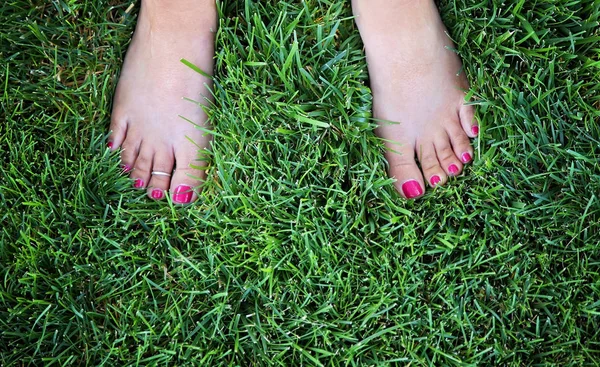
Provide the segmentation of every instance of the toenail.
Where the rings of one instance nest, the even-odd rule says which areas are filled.
[[[175,190],[173,194],[173,201],[176,203],[185,204],[190,203],[193,195],[193,192],[191,187],[186,185],[179,185]]]
[[[133,186],[136,188],[142,188],[144,185],[144,181],[140,179],[136,179],[134,182]]]
[[[459,169],[457,165],[453,164],[451,164],[448,168],[449,173],[453,175],[457,174],[459,171]]]
[[[126,173],[130,171],[131,171],[131,167],[128,165],[121,165],[121,167],[124,173]]]
[[[472,159],[471,154],[467,152],[468,153],[463,153],[462,158],[463,163],[469,163]]]
[[[471,127],[473,128],[471,129],[473,134],[476,135],[480,134],[479,133],[479,127],[476,125]]]
[[[402,185],[402,190],[406,198],[412,199],[422,195],[423,194],[423,190],[421,186],[418,181],[414,180],[409,180]]]
[[[108,148],[111,149],[113,148],[113,142],[108,142],[107,145]]]
[[[159,189],[153,189],[151,195],[153,199],[159,200],[163,198],[163,191]]]
[[[435,186],[441,182],[441,180],[440,176],[436,175],[435,175],[430,178],[430,182],[432,186]]]

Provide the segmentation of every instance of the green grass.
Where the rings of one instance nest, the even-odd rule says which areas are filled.
[[[472,86],[483,131],[476,144],[476,162],[461,176],[417,201],[401,201],[386,175],[381,143],[374,135],[364,53],[347,1],[229,1],[221,5],[221,27],[217,36],[215,105],[209,112],[216,128],[208,180],[199,202],[188,209],[147,200],[119,170],[118,155],[110,155],[105,148],[112,94],[137,12],[124,13],[131,3],[108,0],[7,0],[0,4],[0,299],[0,365],[51,365],[353,366],[598,365],[600,360],[600,30],[600,0],[444,0],[440,5]]]

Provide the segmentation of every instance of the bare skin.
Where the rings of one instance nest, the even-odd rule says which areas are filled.
[[[480,132],[474,117],[473,107],[465,104],[465,91],[469,85],[464,73],[460,73],[461,63],[447,34],[433,0],[353,0],[353,10],[365,46],[374,101],[374,118],[381,120],[377,132],[386,142],[390,176],[396,179],[395,187],[406,198],[413,199],[422,196],[427,185],[432,187],[445,184],[449,176],[460,175],[464,165],[472,160],[473,152],[469,138],[475,137]],[[421,167],[416,164],[415,155]]]
[[[366,50],[374,101],[374,117],[382,121],[376,132],[386,140],[390,176],[395,178],[398,191],[406,198],[415,198],[424,194],[426,183],[432,187],[446,183],[448,176],[458,175],[474,155],[468,138],[477,136],[479,129],[473,118],[473,108],[464,103],[464,91],[469,87],[450,39],[432,0],[353,0],[353,8]],[[184,57],[208,73],[213,70],[214,38],[217,17],[214,0],[144,0],[136,31],[127,55],[115,97],[109,142],[110,149],[122,148],[122,160],[125,170],[130,170],[135,187],[146,189],[150,198],[162,199],[168,190],[174,202],[185,204],[197,199],[197,189],[205,177],[197,152],[209,144],[209,137],[179,116],[184,116],[201,125],[207,126],[206,116],[196,104],[183,100],[185,96],[201,102],[210,94],[211,81],[178,62]],[[157,172],[173,173],[172,177],[151,174]],[[417,165],[415,154],[421,166]]]
[[[198,188],[205,178],[205,172],[200,168],[205,165],[199,158],[199,151],[209,145],[209,137],[180,115],[199,125],[207,127],[207,117],[198,104],[185,100],[187,98],[203,103],[210,97],[211,79],[202,76],[179,61],[185,58],[209,74],[213,72],[214,36],[217,25],[216,5],[214,0],[144,0],[135,33],[127,53],[115,96],[108,145],[111,150],[122,149],[121,157],[124,170],[129,171],[134,187],[147,190],[148,197],[158,200],[163,199],[169,192],[174,203],[187,204],[197,199]],[[158,171],[172,174],[172,177],[151,174]]]

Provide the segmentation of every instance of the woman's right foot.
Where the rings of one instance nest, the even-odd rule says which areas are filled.
[[[115,95],[108,146],[112,151],[121,148],[121,157],[123,169],[130,172],[134,187],[146,190],[149,197],[160,201],[169,192],[174,203],[187,204],[197,199],[197,189],[205,179],[204,164],[199,159],[199,151],[207,147],[210,139],[207,135],[180,115],[200,126],[208,127],[207,116],[199,105],[183,98],[187,98],[206,104],[206,99],[211,97],[211,79],[201,75],[182,63],[180,59],[186,59],[207,73],[213,74],[214,34],[218,23],[215,0],[180,0],[173,2],[154,0],[144,0],[142,6],[136,30],[128,50]]]

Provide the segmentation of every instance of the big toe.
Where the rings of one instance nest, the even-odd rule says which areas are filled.
[[[193,146],[192,149],[184,149],[175,152],[176,169],[171,180],[170,190],[172,201],[177,204],[188,204],[193,202],[198,198],[198,194],[200,190],[200,185],[205,181],[205,165],[200,153]]]
[[[396,179],[395,186],[402,196],[408,199],[414,199],[424,195],[424,188],[423,177],[419,168],[415,160],[415,147],[411,144],[405,143],[400,146],[394,145],[386,154],[386,158],[389,164],[389,176]]]

